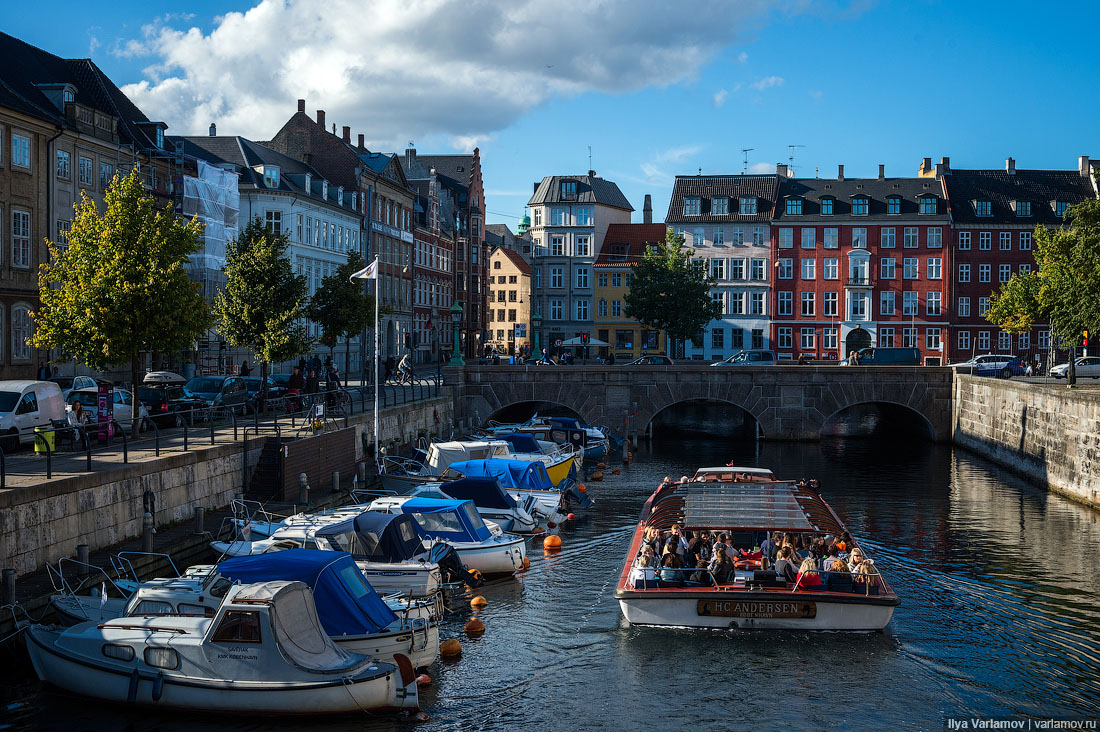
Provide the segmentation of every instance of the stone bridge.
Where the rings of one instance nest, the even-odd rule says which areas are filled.
[[[646,433],[652,418],[668,407],[695,400],[708,400],[737,406],[756,419],[762,439],[789,440],[816,440],[826,422],[842,411],[860,404],[898,405],[920,416],[935,441],[951,440],[953,370],[942,367],[907,367],[773,366],[738,369],[689,364],[671,366],[469,366],[444,368],[445,382],[453,387],[456,417],[485,421],[500,410],[520,402],[550,402],[573,409],[586,423],[609,426],[615,432]]]

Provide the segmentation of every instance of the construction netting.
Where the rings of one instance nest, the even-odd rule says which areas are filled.
[[[227,243],[237,237],[240,199],[238,188],[238,174],[198,160],[196,176],[185,175],[183,181],[182,215],[200,220],[204,225],[203,245],[200,251],[192,255],[189,269],[192,279],[202,284],[204,295],[209,299],[224,286],[225,278],[224,272]]]

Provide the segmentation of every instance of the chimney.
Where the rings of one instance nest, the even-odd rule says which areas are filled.
[[[932,167],[931,158],[926,156],[922,161],[919,172],[922,176],[927,174],[931,171]]]
[[[941,156],[941,161],[940,166],[943,174],[948,174],[951,172],[950,167],[950,158],[946,156]]]
[[[209,127],[209,128],[208,132],[209,136],[213,137],[217,135],[216,128],[216,124],[212,122]]]
[[[1078,169],[1080,176],[1088,178],[1090,174],[1090,158],[1086,155],[1078,156]]]
[[[316,121],[319,126],[323,129],[325,128],[325,110],[317,110],[316,115]]]
[[[778,176],[784,178],[788,177],[788,168],[787,164],[777,163],[776,170]]]
[[[884,164],[879,164],[878,169],[878,179],[883,180],[885,176],[884,168],[885,168]]]
[[[358,147],[361,149],[365,147],[364,142],[364,134],[359,132],[358,137]]]
[[[297,110],[301,113],[305,113],[305,99],[297,99]]]
[[[643,209],[643,224],[652,224],[652,202],[650,194],[645,194]]]
[[[350,144],[351,139],[350,132],[350,126],[342,126],[342,138],[344,142]]]
[[[405,153],[405,164],[406,168],[411,168],[415,160],[416,156],[416,148],[406,148]]]
[[[596,177],[596,171],[590,169],[587,173],[588,177]]]
[[[1015,162],[1013,158],[1010,157],[1006,159],[1006,164],[1005,168],[1007,173],[1011,175],[1014,175],[1016,171],[1015,166]]]
[[[840,182],[844,180],[844,165],[839,163],[838,168],[838,173],[837,178]]]

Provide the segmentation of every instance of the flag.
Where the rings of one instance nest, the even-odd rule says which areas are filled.
[[[378,261],[376,258],[372,263],[363,269],[351,275],[350,279],[378,280],[377,267]]]
[[[425,325],[425,330],[429,330],[429,331],[434,329],[434,326],[430,314]]]
[[[100,608],[105,607],[107,600],[107,594],[106,587],[105,582],[101,582],[100,595]]]

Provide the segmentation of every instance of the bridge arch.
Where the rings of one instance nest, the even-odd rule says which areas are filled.
[[[663,418],[676,411],[690,412],[695,409],[704,409],[709,406],[724,408],[730,413],[725,416],[732,418],[741,418],[741,428],[734,430],[743,437],[747,436],[752,439],[765,436],[761,433],[760,423],[752,412],[742,405],[727,399],[705,398],[692,398],[678,400],[662,407],[652,414],[647,424],[639,426],[639,431],[651,437],[657,427],[662,426]],[[690,426],[682,423],[677,428],[682,429],[686,428],[690,430]]]
[[[541,400],[529,400],[503,405],[488,415],[475,415],[475,422],[479,422],[478,426],[485,426],[490,419],[501,423],[522,422],[527,420],[536,413],[543,416],[568,416],[583,420],[583,416],[567,404]]]
[[[843,406],[826,416],[821,426],[820,436],[853,436],[908,435],[934,440],[936,436],[935,426],[922,412],[909,405],[889,400],[875,400],[877,401],[857,402]]]

